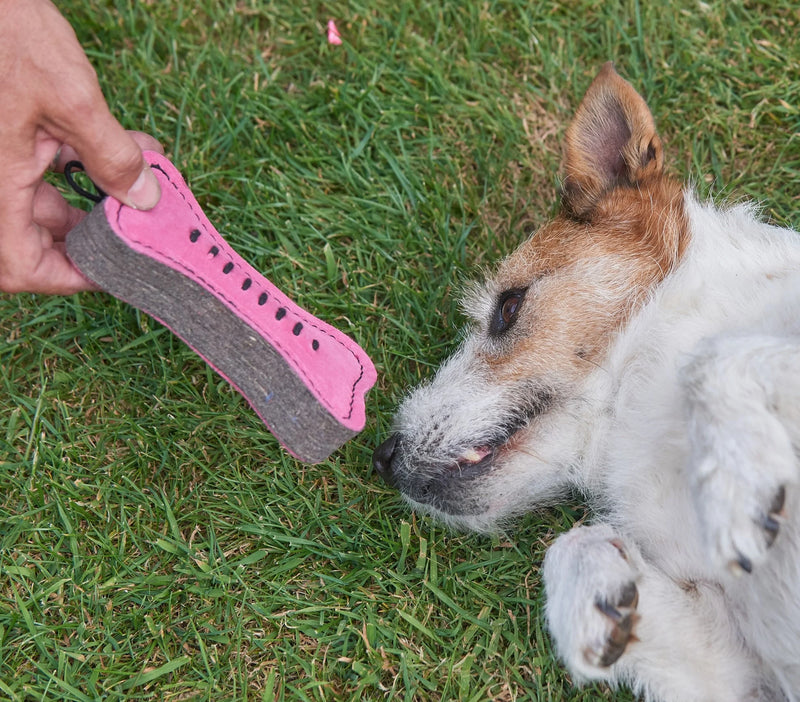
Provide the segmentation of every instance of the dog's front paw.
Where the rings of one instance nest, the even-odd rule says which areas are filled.
[[[637,575],[625,543],[606,524],[589,527],[578,527],[560,537],[547,552],[544,564],[544,577],[547,600],[547,621],[559,654],[574,676],[584,679],[602,679],[610,677],[609,669],[636,639],[635,630],[638,617],[636,610],[638,602]]]
[[[693,493],[709,555],[716,569],[725,569],[736,575],[749,573],[763,561],[778,537],[785,513],[787,487],[794,483],[796,460],[790,439],[782,424],[774,417],[765,412],[758,416],[751,416],[749,422],[736,430],[730,427],[720,430],[707,429],[699,443],[704,449],[693,467]]]
[[[769,548],[775,543],[785,516],[784,509],[786,494],[786,485],[766,485],[756,490],[745,481],[736,484],[722,472],[718,470],[715,478],[707,480],[696,496],[707,549],[716,569],[725,569],[734,575],[749,573],[766,559]]]
[[[706,548],[712,566],[723,573],[726,569],[738,575],[753,571],[767,558],[770,547],[779,542],[782,523],[800,474],[791,432],[796,424],[796,375],[799,357],[796,344],[770,337],[708,337],[700,342],[681,371],[681,380],[687,399],[689,437],[691,450],[688,477]]]

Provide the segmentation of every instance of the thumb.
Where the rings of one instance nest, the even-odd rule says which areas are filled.
[[[23,77],[29,78],[30,88],[23,92],[30,112],[37,116],[38,124],[51,136],[75,149],[92,180],[106,192],[128,205],[140,209],[152,209],[161,197],[157,180],[145,162],[140,148],[112,115],[100,88],[95,71],[81,48],[71,27],[52,2],[45,0],[40,2],[10,3],[17,12],[10,21],[18,21],[23,28],[35,33],[19,46],[20,57],[11,65],[23,67]],[[39,46],[36,37],[47,37],[48,41]],[[0,7],[9,4],[0,0]]]
[[[140,147],[133,138],[113,117],[103,101],[102,108],[92,114],[89,126],[85,123],[73,131],[68,142],[76,151],[90,178],[104,191],[130,207],[142,210],[152,209],[160,200],[160,185],[144,158]]]

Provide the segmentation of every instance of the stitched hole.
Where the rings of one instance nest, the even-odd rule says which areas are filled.
[[[275,316],[277,320],[281,320],[286,314],[286,309],[282,307],[277,310],[277,311]]]
[[[233,262],[229,262],[224,266],[223,271],[224,274],[228,274],[233,270],[234,266]]]
[[[292,331],[293,335],[298,336],[301,332],[303,327],[302,323],[298,322],[294,326]]]
[[[266,303],[268,298],[268,294],[264,292],[262,292],[259,296],[258,300],[258,304],[262,306]]]
[[[198,240],[201,235],[201,231],[197,229],[193,229],[190,233],[189,237],[191,242],[194,243]]]
[[[211,257],[215,257],[217,256],[219,252],[219,248],[216,246],[212,246],[209,250],[208,255]]]
[[[252,283],[252,281],[250,278],[246,278],[243,282],[241,288],[242,290],[246,290],[250,288]]]
[[[318,340],[314,339],[311,345],[313,350],[315,351],[319,349],[319,344]]]

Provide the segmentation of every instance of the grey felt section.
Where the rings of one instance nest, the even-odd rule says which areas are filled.
[[[67,254],[82,273],[104,290],[149,314],[166,325],[214,368],[229,380],[249,402],[279,441],[300,460],[311,463],[321,462],[357,433],[343,426],[316,399],[279,353],[253,329],[204,288],[179,272],[131,249],[113,232],[106,219],[103,206],[99,205],[66,237]]]

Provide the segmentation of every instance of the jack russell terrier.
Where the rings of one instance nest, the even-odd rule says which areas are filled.
[[[665,173],[662,144],[643,98],[607,64],[592,83],[567,131],[561,213],[501,262],[493,275],[470,290],[463,308],[473,322],[462,344],[431,381],[413,390],[397,411],[392,434],[374,453],[374,468],[415,507],[459,528],[490,532],[515,515],[550,504],[578,490],[593,510],[592,524],[574,527],[551,544],[543,563],[547,622],[558,654],[576,680],[628,685],[644,699],[668,702],[800,701],[800,464],[800,234],[763,223],[752,205],[719,207],[703,201]]]

